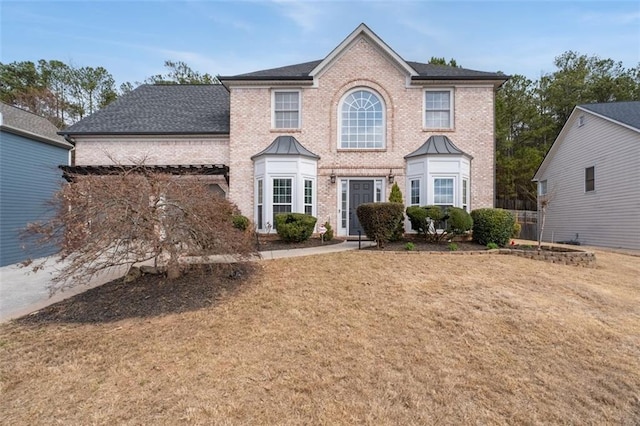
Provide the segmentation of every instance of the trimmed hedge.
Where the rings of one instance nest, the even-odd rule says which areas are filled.
[[[404,207],[401,203],[389,202],[382,202],[378,203],[364,203],[357,207],[357,215],[361,225],[369,239],[376,241],[378,248],[384,247],[385,243],[392,239],[397,229],[398,222],[402,220]]]
[[[470,214],[465,210],[461,208],[455,207],[450,207],[447,209],[448,219],[448,232],[451,232],[455,235],[459,235],[463,234],[472,229],[473,225],[473,220]]]
[[[494,208],[475,209],[470,213],[473,220],[473,240],[482,245],[486,245],[490,243],[494,243],[501,247],[507,246],[514,230],[515,219],[512,213],[506,210]]]
[[[276,232],[284,242],[301,242],[310,238],[313,233],[317,218],[303,213],[280,213],[275,216]]]

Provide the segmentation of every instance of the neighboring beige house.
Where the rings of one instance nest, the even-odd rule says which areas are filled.
[[[147,164],[176,166],[172,170],[188,170],[211,175],[211,182],[254,221],[261,232],[267,232],[278,212],[305,212],[318,217],[320,224],[328,220],[340,236],[356,235],[361,228],[354,210],[362,202],[387,200],[392,182],[399,183],[407,205],[453,205],[469,209],[494,206],[494,97],[496,89],[508,79],[502,74],[405,61],[363,23],[322,60],[234,76],[220,77],[222,85],[198,86],[142,86],[61,133],[76,144],[76,166],[108,166],[114,163],[127,164],[144,158]]]
[[[640,249],[640,220],[637,215],[640,210],[640,102],[617,102],[581,105],[574,109],[532,180],[538,183],[538,200],[549,200],[542,240],[555,242],[575,242],[586,245],[633,249]]]

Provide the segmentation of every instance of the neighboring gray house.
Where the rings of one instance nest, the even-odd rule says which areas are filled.
[[[574,109],[532,180],[537,181],[539,202],[548,199],[548,206],[542,240],[555,242],[572,241],[585,245],[635,249],[640,249],[640,147],[640,102],[617,102],[581,105]]]
[[[59,165],[68,165],[72,146],[57,134],[58,129],[45,118],[0,102],[0,266],[18,263],[30,257],[37,258],[55,253],[55,248],[51,247],[27,251],[23,250],[19,234],[28,223],[45,218],[48,213],[46,203],[63,182]]]

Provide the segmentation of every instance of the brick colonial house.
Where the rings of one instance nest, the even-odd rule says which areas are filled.
[[[339,236],[355,235],[361,229],[354,210],[361,202],[386,201],[393,181],[400,186],[407,205],[453,205],[469,209],[494,206],[494,91],[508,79],[502,74],[405,61],[365,25],[361,24],[324,59],[305,63],[233,76],[220,77],[221,85],[174,86],[142,86],[62,132],[76,147],[76,168],[94,171],[117,162],[124,165],[145,157],[146,163],[176,172],[191,172],[209,175],[213,189],[222,192],[254,221],[260,232],[266,232],[278,212],[304,212],[317,216],[320,224],[329,220]]]

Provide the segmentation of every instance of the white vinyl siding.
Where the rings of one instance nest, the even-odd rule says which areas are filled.
[[[577,239],[583,245],[640,249],[640,221],[637,216],[640,209],[640,169],[638,160],[640,156],[640,133],[605,119],[576,109],[549,154],[546,166],[536,178],[540,181],[548,180],[549,184],[547,195],[549,202],[543,237],[543,241],[567,241]],[[594,166],[595,178],[595,191],[585,192],[585,169]],[[580,115],[585,115],[584,125],[580,126],[575,125]]]

